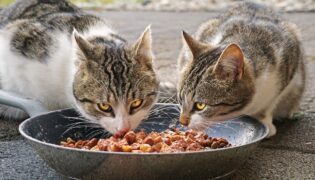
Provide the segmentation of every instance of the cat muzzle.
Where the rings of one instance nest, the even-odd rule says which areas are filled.
[[[116,138],[124,136],[130,129],[131,128],[122,128],[122,129],[118,131],[118,132],[114,134],[114,137],[118,137]]]
[[[179,120],[182,125],[187,126],[189,125],[190,121],[190,117],[189,117],[185,115],[181,114],[180,117],[180,119]]]

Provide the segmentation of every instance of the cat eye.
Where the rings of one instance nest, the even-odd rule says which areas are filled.
[[[201,102],[196,102],[194,105],[194,109],[198,111],[199,111],[203,110],[206,106],[206,104]]]
[[[107,112],[108,113],[112,111],[112,108],[109,104],[105,103],[98,103],[97,105],[99,109],[100,110],[104,112]]]
[[[143,100],[139,99],[135,99],[137,100],[132,101],[131,106],[132,110],[133,109],[140,107],[142,104]]]

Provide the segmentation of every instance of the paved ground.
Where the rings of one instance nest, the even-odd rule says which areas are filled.
[[[289,120],[277,123],[278,130],[278,134],[270,140],[264,141],[254,153],[250,157],[241,169],[235,174],[234,179],[315,179],[315,84],[313,84],[315,76],[315,13],[297,13],[295,14],[285,14],[286,17],[297,24],[302,29],[303,41],[307,55],[308,85],[304,99],[301,105],[297,120]],[[180,31],[185,30],[191,33],[195,31],[199,24],[216,15],[215,13],[174,13],[142,12],[107,12],[98,14],[112,21],[115,28],[130,40],[134,40],[148,24],[152,24],[154,43],[154,49],[156,53],[156,65],[160,75],[163,76],[163,80],[175,82],[176,80],[175,64],[178,53],[181,46]],[[0,179],[62,179],[62,177],[47,167],[43,162],[33,151],[30,147],[20,136],[17,130],[18,122],[13,122],[5,120],[0,120]]]

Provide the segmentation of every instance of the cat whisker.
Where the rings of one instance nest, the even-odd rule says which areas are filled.
[[[72,125],[66,127],[68,128],[78,128],[76,129],[81,128],[102,128],[102,127],[98,125],[88,124],[76,124]]]
[[[169,117],[169,115],[165,112],[162,110],[155,110],[149,113],[150,116],[156,115],[160,115],[162,113],[164,115]]]
[[[144,124],[152,124],[156,125],[154,124],[159,125],[165,125],[167,123],[159,122],[145,122],[144,120]]]
[[[78,129],[82,127],[69,127],[71,128],[67,128],[61,135],[62,138],[65,134],[67,134],[71,131],[75,129]]]
[[[164,111],[170,109],[166,107],[161,107],[163,108],[158,108],[152,110],[152,112],[151,110],[149,114],[152,115],[163,113],[164,114],[172,114],[178,116],[179,116],[179,112],[181,112],[177,109],[172,109],[176,112],[166,112]]]
[[[169,94],[171,93],[168,93],[160,91],[154,91],[159,94],[159,99],[163,99],[163,101],[169,102],[177,104],[178,102],[176,97],[175,99],[176,94],[172,95]],[[153,92],[151,91],[144,91],[143,92],[147,93],[149,92]],[[166,96],[163,96],[164,95]]]
[[[94,137],[96,136],[104,133],[104,130],[102,129],[98,129],[100,130],[93,131],[85,136],[89,139],[95,138]]]
[[[90,120],[89,120],[85,118],[80,116],[76,117],[73,117],[61,116],[66,119],[70,119],[82,121],[86,123],[95,124],[99,124],[97,122]]]
[[[79,125],[88,125],[86,123],[78,122],[74,123],[72,123],[65,126],[66,127],[73,127]]]
[[[90,122],[86,119],[81,117],[71,117],[62,115],[63,118],[68,119],[73,119],[83,121]]]
[[[104,131],[102,135],[100,136],[101,140],[102,138],[106,138],[111,134],[109,132],[105,131]]]
[[[230,126],[225,125],[227,124],[221,123],[215,123],[216,126],[219,127],[221,126],[228,129],[232,130],[234,132],[238,132],[236,129]]]

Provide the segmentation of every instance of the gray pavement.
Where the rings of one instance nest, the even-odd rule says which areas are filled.
[[[260,144],[259,148],[248,158],[246,162],[235,175],[232,179],[315,179],[315,86],[314,82],[315,76],[315,13],[291,13],[283,15],[288,19],[296,23],[302,31],[303,42],[307,58],[308,82],[307,88],[299,112],[294,120],[288,120],[276,123],[278,130],[278,134],[270,140],[266,140]],[[153,44],[156,57],[155,65],[159,74],[163,77],[162,81],[167,81],[176,82],[176,59],[181,46],[181,30],[185,30],[191,33],[195,31],[200,24],[209,18],[217,15],[216,13],[196,12],[175,13],[167,12],[97,12],[97,14],[111,21],[114,28],[129,40],[135,40],[138,36],[148,24],[152,24],[154,44]],[[19,122],[14,122],[6,120],[0,120],[0,179],[62,179],[63,177],[52,170],[41,160],[26,142],[22,139],[17,130]]]

